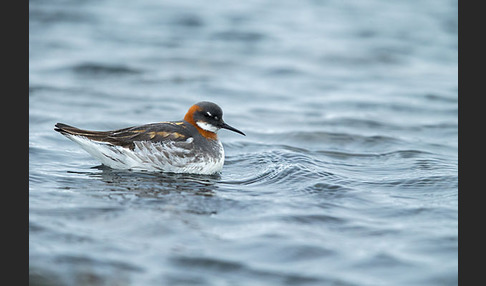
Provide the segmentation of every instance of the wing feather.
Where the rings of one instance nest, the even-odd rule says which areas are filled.
[[[165,142],[169,141],[176,142],[182,142],[187,140],[191,136],[184,122],[165,122],[161,123],[155,123],[109,131],[93,131],[81,129],[61,123],[57,123],[55,130],[64,135],[69,134],[69,135],[82,136],[95,141],[109,143],[111,144],[128,148],[132,150],[135,148],[134,142],[142,141],[159,142]]]

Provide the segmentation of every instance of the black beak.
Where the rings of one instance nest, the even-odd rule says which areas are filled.
[[[222,128],[230,130],[240,134],[246,136],[246,134],[239,130],[223,122],[222,123],[220,126]]]

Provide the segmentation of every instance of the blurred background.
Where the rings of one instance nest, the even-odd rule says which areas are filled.
[[[113,1],[30,0],[29,5],[29,265],[31,285],[457,285],[457,260],[458,20],[457,1],[336,1],[278,1],[266,0],[234,1]],[[222,130],[219,136],[226,150],[226,166],[217,177],[120,172],[104,168],[75,144],[53,131],[54,123],[61,122],[84,129],[110,130],[153,122],[182,119],[189,106],[201,100],[212,101],[223,107],[225,122],[247,133],[246,137]]]

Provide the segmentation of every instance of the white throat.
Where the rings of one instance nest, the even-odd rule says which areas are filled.
[[[207,131],[215,133],[217,133],[217,131],[221,128],[215,127],[215,126],[205,122],[199,121],[195,123],[204,130]]]

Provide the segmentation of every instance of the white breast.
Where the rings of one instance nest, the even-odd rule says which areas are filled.
[[[87,152],[103,164],[115,169],[127,169],[149,171],[156,171],[180,173],[209,174],[213,174],[221,171],[224,163],[224,150],[221,142],[218,139],[217,144],[216,156],[206,153],[195,151],[192,144],[193,138],[189,138],[186,142],[168,142],[166,143],[143,141],[134,142],[135,146],[134,150],[101,142],[94,141],[81,136],[66,135],[68,138],[77,143]]]

